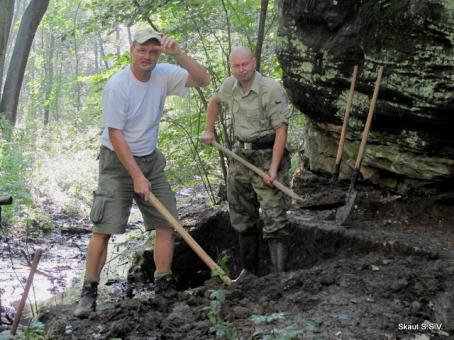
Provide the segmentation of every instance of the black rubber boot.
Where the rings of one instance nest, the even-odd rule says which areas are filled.
[[[259,247],[260,233],[258,229],[254,227],[250,229],[244,233],[240,233],[239,235],[240,257],[243,270],[245,270],[252,274],[257,275],[258,271],[259,255]]]
[[[288,257],[288,247],[287,240],[279,238],[271,238],[268,242],[270,254],[272,265],[272,272],[284,272],[286,269],[286,265]]]
[[[85,281],[83,285],[80,300],[78,305],[74,312],[74,316],[81,318],[87,318],[90,314],[96,310],[96,301],[98,293],[98,282],[92,281]]]

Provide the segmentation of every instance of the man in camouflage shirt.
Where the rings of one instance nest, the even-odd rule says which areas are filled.
[[[249,48],[236,46],[231,53],[229,59],[232,76],[226,79],[211,99],[208,106],[206,129],[201,138],[204,143],[211,144],[214,140],[214,127],[216,118],[222,104],[226,106],[232,116],[234,133],[236,140],[234,151],[241,157],[265,171],[268,175],[263,179],[235,160],[230,160],[227,184],[227,197],[229,205],[231,223],[234,229],[239,232],[240,252],[243,267],[247,272],[257,273],[258,257],[258,247],[261,225],[259,215],[260,207],[263,220],[263,238],[268,241],[272,263],[274,271],[284,271],[287,257],[289,226],[286,213],[292,201],[273,186],[273,181],[277,179],[283,183],[290,183],[288,174],[290,164],[289,155],[286,149],[287,129],[290,115],[287,95],[282,86],[272,79],[264,77],[256,71],[256,60]]]

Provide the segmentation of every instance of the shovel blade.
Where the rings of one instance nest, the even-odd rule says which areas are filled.
[[[339,208],[336,213],[336,223],[339,225],[344,225],[350,215],[352,209],[356,201],[357,195],[357,191],[353,189],[349,192],[347,196],[345,205]]]

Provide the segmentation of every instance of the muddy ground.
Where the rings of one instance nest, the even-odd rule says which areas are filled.
[[[454,339],[454,200],[452,195],[444,194],[431,197],[404,197],[382,192],[373,188],[361,187],[357,202],[346,225],[338,226],[335,220],[336,209],[318,210],[302,210],[296,205],[289,213],[292,231],[288,271],[280,274],[270,273],[267,246],[262,244],[259,277],[249,276],[242,282],[226,287],[216,278],[211,278],[208,270],[182,240],[178,240],[173,269],[178,280],[178,289],[160,297],[154,294],[150,275],[153,271],[152,262],[152,249],[145,250],[143,262],[138,263],[131,269],[128,279],[115,283],[122,288],[107,296],[101,296],[98,311],[83,321],[71,316],[75,305],[62,305],[50,307],[42,311],[40,319],[46,326],[46,336],[50,339],[208,339],[220,338],[231,339]],[[217,207],[203,211],[184,212],[183,223],[198,242],[218,263],[228,256],[227,266],[233,279],[239,272],[236,237],[229,224],[226,207]],[[325,183],[320,183],[314,192],[333,192],[332,187]]]

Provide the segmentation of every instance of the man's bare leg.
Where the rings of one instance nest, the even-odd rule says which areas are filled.
[[[108,242],[110,238],[110,235],[94,233],[90,239],[87,251],[86,268],[85,276],[80,300],[78,305],[74,312],[74,315],[80,318],[85,318],[89,316],[92,311],[93,313],[96,309],[97,290],[101,271],[106,261]]]
[[[156,272],[161,273],[167,273],[171,271],[171,267],[172,263],[174,247],[173,234],[173,229],[156,229],[156,235],[154,251],[154,260],[156,268]]]
[[[108,243],[111,235],[105,234],[93,233],[90,239],[87,251],[87,253],[85,279],[93,281],[99,281],[101,272],[103,268],[106,261]]]

